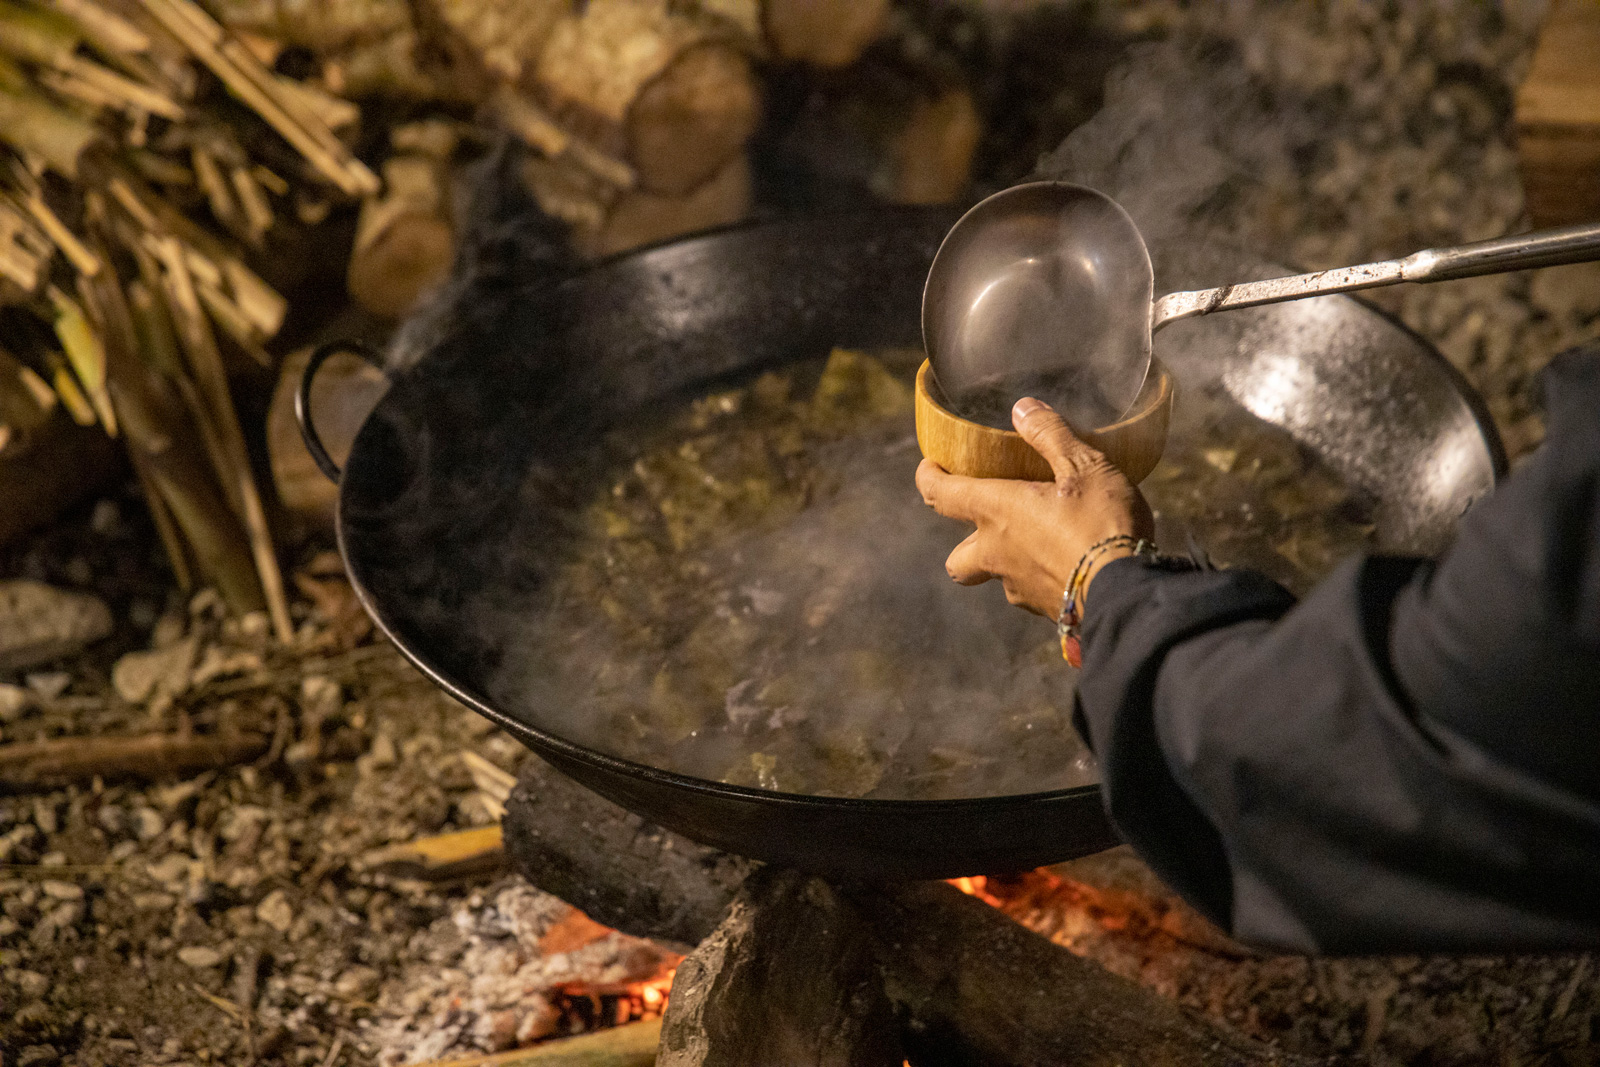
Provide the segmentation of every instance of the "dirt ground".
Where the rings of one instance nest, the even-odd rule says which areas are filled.
[[[0,743],[163,730],[259,734],[263,752],[249,763],[149,785],[111,781],[0,797],[0,1063],[5,1067],[192,1063],[345,1064],[419,1062],[571,1031],[613,1019],[571,989],[645,982],[673,963],[667,951],[599,930],[566,938],[576,920],[562,904],[499,875],[440,885],[395,877],[366,862],[379,847],[494,820],[461,755],[470,750],[511,771],[525,755],[511,739],[449,700],[369,632],[323,543],[298,550],[295,644],[273,645],[261,619],[223,620],[214,597],[179,598],[146,515],[130,487],[0,555],[0,578],[29,577],[94,592],[112,607],[117,633],[75,658],[1,680],[31,694],[0,721]],[[1151,1],[1098,7],[1097,23],[1122,34],[1231,41],[1286,108],[1312,101],[1332,116],[1311,151],[1295,145],[1253,233],[1267,252],[1311,268],[1510,230],[1522,221],[1508,106],[1536,27],[1539,4],[1431,3],[1183,4]],[[1600,987],[1593,958],[1310,960],[1245,954],[1172,904],[1137,866],[1115,856],[1058,872],[990,882],[979,888],[1028,925],[1245,1032],[1312,1057],[1359,1055],[1376,1064],[1593,1065],[1600,1042]],[[1541,439],[1535,371],[1559,350],[1600,333],[1600,272],[1565,268],[1388,294],[1379,301],[1440,347],[1484,394],[1513,454],[1524,454]],[[118,693],[111,668],[127,652],[143,653],[153,689],[132,700]]]

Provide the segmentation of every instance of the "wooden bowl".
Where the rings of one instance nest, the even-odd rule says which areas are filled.
[[[944,408],[928,361],[923,362],[915,381],[915,412],[917,439],[923,455],[952,473],[966,476],[1043,481],[1053,480],[1053,473],[1044,459],[1016,431],[993,428],[961,417]],[[1155,360],[1129,417],[1080,437],[1103,454],[1135,484],[1143,480],[1160,460],[1166,441],[1174,393],[1172,378],[1160,363]]]

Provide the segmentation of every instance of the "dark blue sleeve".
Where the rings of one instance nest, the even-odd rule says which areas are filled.
[[[1600,356],[1580,352],[1561,357],[1548,372],[1548,441],[1539,454],[1463,521],[1455,546],[1437,562],[1379,557],[1348,560],[1298,605],[1275,583],[1246,571],[1175,573],[1134,559],[1111,563],[1096,577],[1085,622],[1078,718],[1099,758],[1111,818],[1154,870],[1210,916],[1243,940],[1294,950],[1348,953],[1544,949],[1600,945],[1600,941],[1600,686]]]

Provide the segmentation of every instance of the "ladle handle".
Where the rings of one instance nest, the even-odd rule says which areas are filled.
[[[1407,282],[1427,283],[1600,259],[1600,223],[1590,223],[1423,251],[1404,258],[1204,290],[1169,293],[1152,306],[1151,333],[1171,322],[1220,311],[1288,301],[1306,297],[1381,287]]]

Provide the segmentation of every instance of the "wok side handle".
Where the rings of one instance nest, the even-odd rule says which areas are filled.
[[[311,354],[294,396],[294,413],[302,438],[311,457],[324,475],[337,485],[343,472],[326,450],[315,428],[311,411],[311,392],[314,378],[323,363],[333,355],[346,352],[358,356],[381,372],[384,368],[381,355],[371,346],[363,342],[351,340],[336,340],[319,345]]]

